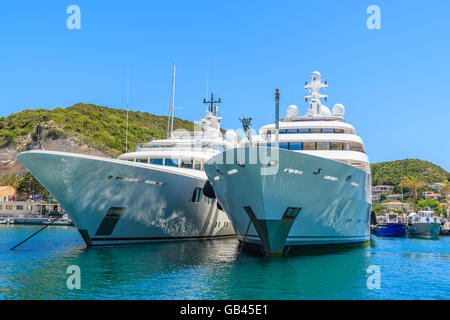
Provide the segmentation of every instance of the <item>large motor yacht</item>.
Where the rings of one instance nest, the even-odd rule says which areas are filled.
[[[226,149],[234,146],[233,139],[225,139],[220,130],[220,119],[213,98],[203,121],[202,129],[198,134],[186,135],[171,132],[167,139],[151,141],[137,148],[135,152],[124,154],[115,159],[63,152],[39,150],[20,153],[17,157],[45,187],[66,211],[88,246],[156,242],[162,241],[213,238],[231,236],[235,235],[234,228],[224,211],[217,205],[217,201],[203,196],[203,190],[207,177],[203,169],[204,163],[212,156]]]
[[[340,104],[335,104],[331,110],[320,102],[328,97],[320,93],[320,89],[327,88],[327,83],[322,83],[320,73],[316,71],[311,74],[310,81],[305,87],[309,94],[305,97],[309,104],[305,116],[299,116],[297,106],[291,105],[287,108],[287,116],[279,122],[277,111],[275,122],[264,126],[259,130],[259,135],[248,134],[238,147],[226,150],[208,160],[205,165],[206,172],[219,203],[229,215],[241,241],[250,246],[256,246],[268,255],[276,255],[285,254],[296,249],[329,246],[343,246],[367,244],[370,238],[369,217],[371,202],[370,164],[362,141],[351,124],[344,122],[345,108]],[[245,130],[250,119],[242,119]],[[279,98],[276,97],[277,107],[279,111]]]

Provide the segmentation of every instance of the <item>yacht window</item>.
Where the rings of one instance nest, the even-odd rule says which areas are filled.
[[[330,150],[343,150],[343,146],[342,143],[331,142],[330,145]]]
[[[280,129],[279,132],[280,134],[284,134],[287,133],[288,130],[284,129]]]
[[[298,133],[310,133],[310,130],[308,129],[298,129]]]
[[[280,143],[279,146],[281,149],[289,149],[289,144],[287,143]]]
[[[184,168],[188,168],[192,169],[193,167],[193,161],[191,160],[182,160],[181,163],[181,167]]]
[[[198,187],[196,187],[193,192],[192,198],[191,201],[194,202],[200,202],[202,193],[202,188]]]
[[[163,165],[163,159],[157,158],[153,158],[155,159],[150,159],[150,164],[161,165]]]
[[[300,142],[292,142],[290,143],[289,144],[289,149],[292,150],[302,150],[302,143]]]
[[[317,150],[330,150],[330,143],[328,142],[318,142],[317,145]]]
[[[287,133],[296,133],[299,131],[296,129],[287,129],[287,131],[286,129]]]
[[[314,128],[316,129],[312,129],[311,128],[310,133],[321,133],[321,129],[317,128],[318,129]]]
[[[315,144],[314,142],[304,142],[303,145],[303,150],[314,150],[316,149]]]
[[[197,161],[195,161],[194,164],[194,169],[197,170],[201,170],[201,162]]]
[[[322,133],[334,133],[334,130],[332,129],[322,129]]]
[[[148,159],[136,159],[136,162],[141,163],[148,163]]]
[[[334,129],[334,133],[344,133],[344,130],[342,129]]]
[[[165,161],[165,165],[167,166],[178,167],[178,159],[176,159],[166,158]]]

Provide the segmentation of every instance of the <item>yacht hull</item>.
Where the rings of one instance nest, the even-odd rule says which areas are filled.
[[[415,223],[409,228],[409,232],[410,236],[429,239],[439,238],[440,227],[440,223],[433,223],[417,222],[419,223]]]
[[[201,194],[206,178],[203,172],[192,170],[136,163],[127,161],[52,151],[30,151],[19,154],[18,158],[44,186],[61,205],[68,214],[88,246],[125,244],[202,239],[233,236],[235,233],[232,225],[224,212],[218,208],[215,200],[208,199]]]
[[[370,241],[370,174],[346,164],[320,157],[287,150],[262,147],[244,147],[227,150],[211,159],[205,164],[205,170],[212,184],[217,199],[229,216],[241,241],[250,246],[257,246],[269,255],[281,255],[298,249],[366,244]],[[275,152],[279,151],[278,156],[266,157],[269,151]]]

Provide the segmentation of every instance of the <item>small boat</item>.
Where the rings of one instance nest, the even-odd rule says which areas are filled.
[[[450,221],[448,220],[444,220],[446,221],[441,221],[440,234],[441,235],[450,235]]]
[[[377,236],[383,236],[400,237],[405,236],[407,228],[408,228],[406,223],[403,223],[397,213],[389,212],[383,217],[382,222],[377,224],[374,229]]]
[[[10,224],[14,224],[14,219],[10,218],[2,218],[4,219],[0,219],[0,224],[4,224],[6,225]]]
[[[416,214],[415,212],[411,213],[408,217],[410,226],[408,232],[410,236],[431,239],[439,238],[439,235],[441,223],[440,218],[436,217],[431,209],[427,208],[426,210],[419,210]]]

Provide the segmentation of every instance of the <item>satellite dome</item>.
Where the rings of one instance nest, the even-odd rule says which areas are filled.
[[[328,107],[324,106],[326,105],[321,105],[320,108],[320,116],[326,117],[330,117],[332,116],[331,112]]]
[[[297,117],[298,115],[298,107],[295,105],[289,105],[287,109],[286,116],[289,118]]]
[[[320,83],[321,79],[321,75],[320,72],[316,71],[312,72],[310,76],[310,80],[311,82],[315,81],[319,81]]]
[[[338,116],[343,117],[345,114],[345,107],[341,104],[335,104],[332,110],[333,116]]]

